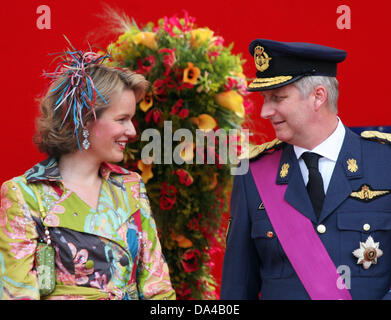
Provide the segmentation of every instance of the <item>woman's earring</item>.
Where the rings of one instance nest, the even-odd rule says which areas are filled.
[[[88,141],[89,133],[87,129],[83,129],[83,135],[84,139],[82,144],[84,149],[86,150],[89,149],[90,145],[90,142]]]

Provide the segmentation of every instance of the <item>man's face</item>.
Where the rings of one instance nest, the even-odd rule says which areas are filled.
[[[311,94],[306,98],[302,98],[300,91],[293,84],[289,84],[280,88],[265,91],[261,92],[264,98],[264,103],[261,112],[261,117],[265,119],[269,119],[275,131],[277,138],[285,142],[299,146],[306,142],[308,137],[308,124],[311,123],[313,95]]]

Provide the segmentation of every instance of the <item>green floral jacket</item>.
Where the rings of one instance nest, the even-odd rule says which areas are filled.
[[[168,267],[162,252],[145,187],[138,174],[107,163],[102,164],[100,172],[103,179],[97,211],[90,207],[72,191],[64,188],[57,163],[52,157],[30,168],[24,175],[11,179],[3,184],[1,190],[0,225],[0,299],[168,299],[175,299],[175,292],[171,286]],[[35,253],[38,240],[44,236],[37,196],[31,185],[35,184],[46,215],[42,224],[48,227],[55,252],[56,282],[55,290],[48,296],[40,298],[35,262]]]

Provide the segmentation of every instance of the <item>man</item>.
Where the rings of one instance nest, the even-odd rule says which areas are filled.
[[[336,79],[337,65],[345,59],[346,51],[308,43],[288,43],[257,39],[250,44],[249,50],[255,61],[257,78],[249,85],[249,91],[260,91],[264,98],[261,117],[269,119],[276,133],[276,140],[256,147],[250,153],[250,171],[244,176],[235,176],[231,202],[231,222],[227,236],[227,242],[223,268],[221,299],[358,299],[390,299],[391,273],[391,149],[389,144],[390,136],[376,132],[366,132],[363,137],[358,136],[342,124],[337,115],[338,83]]]

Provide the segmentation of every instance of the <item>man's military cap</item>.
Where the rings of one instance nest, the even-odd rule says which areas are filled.
[[[256,75],[256,79],[251,83],[247,89],[249,91],[261,91],[268,90],[284,86],[300,79],[305,76],[328,76],[335,77],[337,73],[337,63],[342,62],[346,57],[346,51],[316,44],[299,42],[279,42],[271,40],[261,39],[256,39],[250,43],[249,52],[254,58],[257,70]]]

